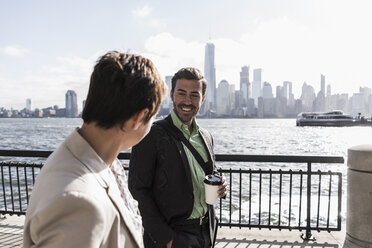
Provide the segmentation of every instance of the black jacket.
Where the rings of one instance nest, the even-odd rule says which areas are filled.
[[[149,235],[155,244],[160,247],[163,246],[173,238],[173,233],[172,226],[185,220],[189,217],[192,211],[194,202],[193,189],[190,168],[186,154],[181,142],[168,133],[163,127],[158,124],[154,123],[148,135],[137,145],[133,147],[130,160],[128,182],[129,188],[134,198],[138,201],[141,214],[146,235]],[[214,163],[213,142],[212,137],[208,131],[200,128],[199,132],[206,146],[209,156],[210,162],[208,168],[204,168],[206,173],[212,174],[214,170]],[[169,115],[166,119],[172,123],[171,118]]]

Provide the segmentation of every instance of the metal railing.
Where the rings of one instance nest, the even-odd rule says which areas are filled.
[[[223,162],[289,163],[306,165],[304,170],[265,170],[219,169],[227,177],[229,188],[228,201],[221,200],[219,206],[220,222],[221,226],[277,229],[302,230],[306,231],[302,238],[306,240],[314,239],[310,230],[323,231],[341,231],[342,181],[342,172],[323,171],[312,171],[312,164],[344,163],[344,157],[326,156],[288,156],[266,155],[216,155],[216,161]],[[256,207],[252,207],[253,203],[256,203]],[[231,217],[235,212],[235,218]],[[228,216],[222,215],[227,212]],[[273,207],[277,208],[275,213]]]
[[[218,169],[224,175],[228,183],[229,194],[226,200],[221,200],[217,207],[220,222],[219,226],[256,228],[283,229],[306,231],[301,237],[306,240],[313,239],[311,231],[341,231],[342,179],[342,174],[338,172],[332,172],[312,171],[312,164],[344,163],[343,157],[316,156],[288,156],[260,155],[232,155],[216,154],[216,162],[278,163],[306,164],[306,170],[280,170],[244,169]],[[11,214],[24,215],[28,205],[35,179],[42,167],[42,163],[16,162],[0,162],[1,183],[0,196],[0,214]],[[52,153],[48,151],[5,150],[0,150],[0,156],[11,157],[46,158]],[[131,157],[129,153],[122,153],[117,157],[122,160],[127,160]]]

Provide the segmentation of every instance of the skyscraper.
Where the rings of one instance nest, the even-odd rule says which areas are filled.
[[[323,96],[325,96],[325,92],[326,94],[325,89],[325,77],[322,73],[321,76],[321,91]]]
[[[250,91],[249,74],[249,68],[248,66],[244,66],[241,68],[240,77],[240,89],[242,92],[243,97],[244,101],[244,105],[246,105],[250,96]]]
[[[284,81],[283,84],[283,97],[287,99],[288,101],[290,96],[290,95],[292,92],[292,83],[288,81]]]
[[[215,65],[215,47],[213,43],[208,42],[205,47],[205,52],[204,71],[204,75],[206,79],[208,84],[206,97],[205,101],[203,105],[204,110],[204,112],[202,108],[202,111],[204,113],[208,110],[212,109],[215,110],[216,102],[216,86]]]
[[[230,112],[230,94],[229,90],[230,86],[228,82],[226,80],[222,80],[219,84],[218,88],[216,90],[216,96],[217,94],[216,103],[216,107],[217,114],[224,115],[228,115]]]
[[[284,81],[283,84],[282,91],[282,97],[287,99],[287,106],[294,106],[295,102],[294,97],[292,90],[292,82],[288,81]]]
[[[165,76],[165,82],[168,88],[168,92],[165,96],[164,100],[162,101],[161,108],[164,110],[169,112],[172,108],[172,103],[169,92],[171,91],[172,85],[171,81],[173,76]]]
[[[277,87],[276,85],[276,98],[284,98],[283,87],[278,85]]]
[[[66,94],[65,95],[66,114],[66,117],[77,117],[78,115],[77,97],[76,92],[72,90],[68,90]]]
[[[261,70],[260,68],[258,69],[254,69],[253,72],[252,92],[252,98],[254,99],[256,107],[258,103],[258,98],[261,97]]]
[[[302,93],[300,98],[302,101],[302,110],[305,111],[313,111],[313,103],[316,97],[314,89],[311,85],[307,85],[305,81],[302,87]]]
[[[327,85],[327,95],[325,96],[331,96],[331,85]]]
[[[29,111],[31,111],[31,99],[27,98],[29,99],[26,99],[26,109]]]
[[[263,87],[263,99],[269,99],[273,98],[272,89],[272,87],[270,83],[266,82],[264,82]]]

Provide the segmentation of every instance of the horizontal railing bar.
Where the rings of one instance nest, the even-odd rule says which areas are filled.
[[[0,210],[0,214],[4,214],[5,216],[5,214],[14,215],[21,216],[19,215],[24,215],[27,213],[24,211],[6,211]]]
[[[15,157],[35,157],[46,158],[53,152],[51,151],[46,151],[28,150],[0,150],[0,156]]]
[[[230,171],[233,173],[237,173],[248,174],[252,173],[253,174],[284,174],[282,175],[288,174],[286,175],[294,174],[301,175],[299,174],[305,175],[308,173],[305,171],[290,171],[266,170],[239,170],[233,169],[229,170],[225,169],[218,169],[219,172],[224,173],[230,173]],[[327,172],[311,171],[311,174],[314,175],[338,175],[343,173],[337,172]]]
[[[229,154],[216,154],[216,161],[227,162],[276,162],[299,163],[309,163],[307,162],[314,163],[344,163],[344,158],[339,156],[300,156],[278,155],[249,155]]]
[[[305,230],[306,228],[306,226],[286,226],[262,225],[246,224],[240,223],[242,224],[236,223],[219,223],[219,226],[236,227],[241,227],[256,228],[275,229],[280,229],[299,230]],[[340,228],[332,227],[326,228],[328,227],[318,227],[320,228],[315,227],[311,227],[311,230],[322,231],[337,231],[341,230]]]
[[[34,168],[32,167],[38,168],[42,168],[43,166],[43,164],[29,163],[25,163],[27,162],[23,163],[5,162],[0,162],[0,167],[13,167],[30,168]]]
[[[225,162],[275,162],[298,163],[344,163],[344,158],[339,156],[300,156],[278,155],[252,155],[230,154],[216,154],[216,161]],[[53,152],[51,151],[23,150],[0,150],[0,156],[19,157],[37,157],[46,158]],[[120,153],[118,157],[120,159],[130,159],[130,153],[126,152],[124,153]]]

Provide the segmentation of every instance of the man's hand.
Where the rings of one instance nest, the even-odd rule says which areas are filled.
[[[168,242],[166,246],[167,248],[171,248],[172,246],[173,240],[172,240]]]
[[[224,198],[227,194],[227,187],[226,178],[222,175],[221,177],[222,181],[222,186],[221,184],[218,188],[218,198]]]

